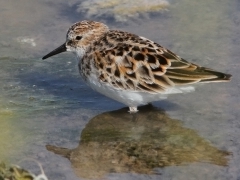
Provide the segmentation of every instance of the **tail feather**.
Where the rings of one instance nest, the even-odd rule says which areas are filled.
[[[190,65],[196,68],[192,68],[174,69],[168,69],[168,71],[166,73],[167,77],[176,85],[180,85],[196,83],[198,82],[201,83],[220,82],[225,82],[230,81],[232,75],[219,72],[212,69],[207,68],[198,66],[193,64]]]
[[[205,70],[204,71],[214,74],[216,77],[216,78],[207,79],[203,79],[199,82],[205,83],[212,82],[227,82],[231,80],[232,75],[219,72],[211,69],[205,68],[204,68]]]

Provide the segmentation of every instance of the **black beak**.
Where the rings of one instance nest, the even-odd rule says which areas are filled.
[[[64,42],[64,44],[54,50],[43,57],[42,60],[46,59],[57,54],[64,52],[68,49],[66,49],[66,45]]]

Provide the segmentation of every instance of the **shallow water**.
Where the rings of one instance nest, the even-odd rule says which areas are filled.
[[[168,11],[132,14],[116,14],[110,9],[104,8],[105,15],[98,16],[90,11],[85,17],[86,9],[81,11],[81,3],[75,0],[57,2],[48,0],[36,1],[21,0],[18,5],[12,0],[0,2],[0,21],[1,25],[0,44],[0,161],[17,164],[20,160],[29,157],[41,162],[47,176],[51,179],[67,179],[71,180],[88,178],[97,179],[233,179],[240,179],[240,143],[239,139],[240,129],[239,119],[240,115],[239,80],[240,76],[238,72],[239,66],[240,23],[239,0],[228,1],[194,2],[189,0],[169,1]],[[123,105],[92,91],[79,77],[75,57],[71,54],[67,53],[42,61],[41,57],[64,42],[67,29],[72,23],[86,18],[105,22],[112,28],[122,29],[152,39],[188,60],[233,75],[232,81],[228,83],[207,84],[198,87],[194,93],[174,95],[163,101],[153,103],[153,107],[143,107],[137,116],[129,115]],[[40,169],[27,162],[23,162],[19,165],[38,173]],[[116,18],[129,19],[121,23]]]

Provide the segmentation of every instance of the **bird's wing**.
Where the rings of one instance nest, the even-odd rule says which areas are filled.
[[[137,43],[122,42],[111,48],[104,50],[96,51],[92,54],[95,62],[95,66],[99,69],[99,77],[101,81],[120,89],[126,89],[134,91],[145,91],[151,93],[159,93],[163,92],[168,88],[177,85],[183,85],[203,81],[220,81],[229,80],[229,77],[225,74],[190,63],[168,50],[153,42],[144,38],[142,38],[143,43],[135,42]]]

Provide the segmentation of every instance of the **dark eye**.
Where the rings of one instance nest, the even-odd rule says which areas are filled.
[[[76,36],[76,40],[81,40],[82,38],[82,36]]]

